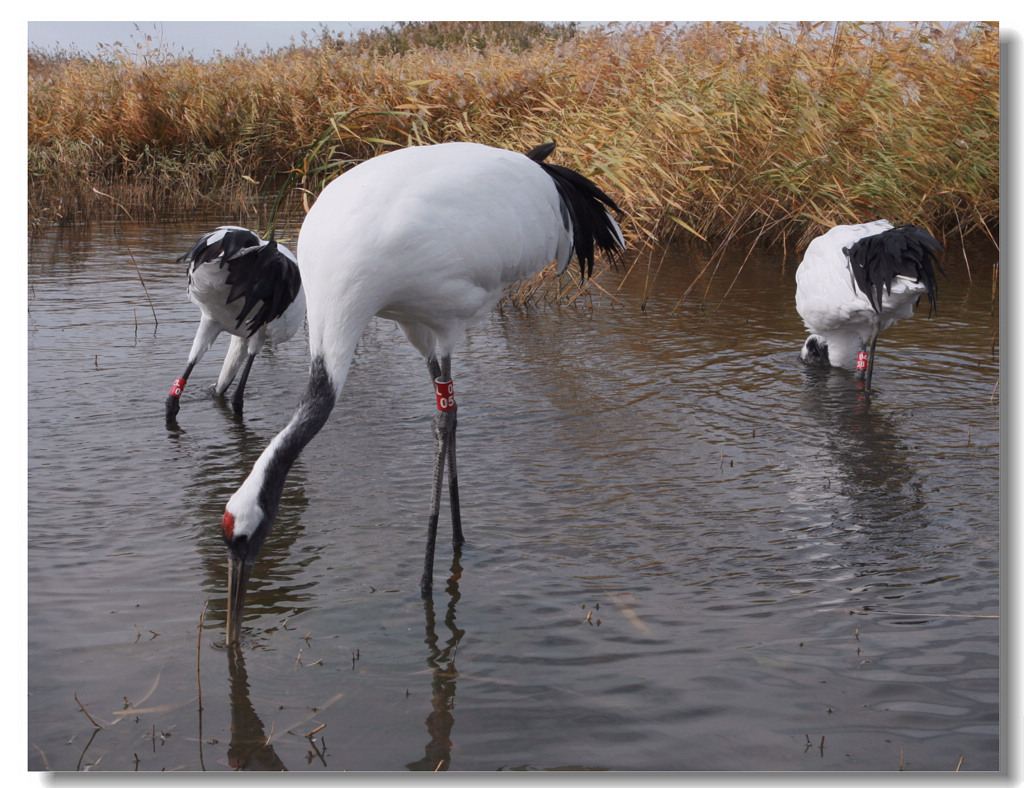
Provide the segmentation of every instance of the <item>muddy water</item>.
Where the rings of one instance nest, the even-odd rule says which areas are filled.
[[[308,359],[304,335],[259,357],[250,379],[244,418],[210,394],[226,344],[222,339],[191,377],[175,431],[163,425],[163,397],[185,363],[198,312],[185,298],[182,266],[173,262],[211,222],[53,232],[30,244],[28,273],[29,581],[28,768],[65,770],[513,770],[955,770],[995,770],[999,764],[999,356],[991,283],[992,250],[949,253],[937,318],[919,316],[882,336],[870,408],[848,373],[807,371],[797,359],[804,330],[793,308],[793,261],[766,252],[750,258],[726,297],[740,260],[727,260],[710,293],[676,301],[704,262],[693,250],[675,250],[666,261],[644,312],[641,272],[605,275],[602,284],[617,295],[577,307],[498,312],[471,332],[455,361],[463,515],[468,544],[455,561],[441,531],[433,604],[417,596],[431,465],[432,392],[422,363],[394,325],[375,321],[363,339],[339,406],[292,471],[278,521],[256,568],[240,654],[224,649],[225,554],[217,528],[225,501],[296,405]]]

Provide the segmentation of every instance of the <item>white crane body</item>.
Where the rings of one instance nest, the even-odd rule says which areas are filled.
[[[937,264],[934,255],[942,246],[923,229],[909,225],[897,228],[887,221],[879,220],[864,224],[836,226],[810,242],[796,274],[796,307],[810,333],[800,354],[808,362],[826,361],[829,365],[863,372],[873,359],[875,342],[879,333],[889,328],[899,320],[911,317],[922,295],[928,294],[933,309],[936,293],[933,263]]]
[[[406,148],[362,163],[328,185],[314,204],[302,225],[298,246],[299,265],[307,289],[320,295],[309,304],[311,355],[325,357],[334,387],[340,392],[354,346],[373,315],[397,321],[424,358],[449,356],[467,328],[490,312],[509,285],[530,277],[556,258],[563,271],[572,253],[572,228],[560,220],[559,196],[551,177],[522,154],[471,143],[452,143],[440,146]]]
[[[307,303],[311,361],[308,386],[291,421],[271,442],[227,505],[221,527],[229,550],[228,642],[237,642],[248,574],[276,515],[287,472],[302,449],[323,426],[344,385],[356,345],[373,316],[395,320],[426,361],[437,392],[435,475],[421,592],[429,597],[441,485],[445,465],[448,469],[455,549],[462,545],[455,458],[456,406],[451,396],[450,359],[466,328],[488,314],[511,284],[533,276],[555,260],[561,274],[574,252],[589,272],[595,248],[611,254],[625,247],[622,232],[604,206],[619,208],[591,182],[567,168],[541,163],[555,145],[540,146],[526,155],[472,143],[450,143],[397,150],[359,164],[328,185],[311,208],[300,231],[297,252]]]

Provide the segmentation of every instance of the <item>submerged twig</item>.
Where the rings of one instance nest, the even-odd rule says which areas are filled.
[[[81,709],[96,728],[102,728],[103,726],[99,723],[92,717],[84,706],[81,702],[77,697],[77,693],[73,693],[74,699],[78,704]]]
[[[76,771],[81,771],[85,756],[99,732],[99,729],[95,729],[85,747],[81,753],[76,767]],[[93,765],[99,763],[99,759],[96,760]]]
[[[32,746],[37,750],[43,761],[44,766],[46,771],[54,771],[49,763],[45,753],[39,746],[32,742]],[[961,756],[961,763],[963,759]]]
[[[208,607],[209,601],[207,599],[200,614],[198,627],[197,642],[197,650],[196,669],[197,677],[198,697],[199,711],[203,711],[200,667],[201,645],[201,635],[203,630],[205,613]]]
[[[117,230],[133,264],[150,306],[154,319],[154,323],[158,326],[158,321],[153,302],[136,260],[123,234]]]
[[[930,618],[942,617],[992,619],[999,619],[999,614],[965,614],[939,613],[912,611],[898,611],[855,609],[841,609],[837,612],[843,612],[852,615],[866,615],[870,614],[883,615],[891,615],[910,616]]]

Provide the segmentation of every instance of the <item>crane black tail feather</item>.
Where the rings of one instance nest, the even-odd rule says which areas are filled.
[[[615,202],[592,181],[575,171],[563,166],[545,163],[544,159],[555,149],[556,143],[551,142],[537,146],[525,155],[537,163],[552,178],[562,202],[563,220],[567,228],[571,223],[573,234],[573,249],[579,262],[581,275],[590,276],[593,270],[595,249],[599,249],[612,260],[624,246],[621,232],[608,210],[621,217],[624,213]]]
[[[868,298],[876,312],[880,312],[883,292],[891,293],[892,281],[898,276],[908,277],[923,284],[929,297],[931,314],[935,312],[937,296],[936,269],[945,276],[937,255],[944,251],[942,244],[923,228],[907,224],[861,239],[843,251],[850,261],[855,281],[858,287]]]
[[[252,231],[240,228],[219,228],[200,238],[186,254],[178,258],[177,262],[188,262],[197,265],[203,264],[211,261],[223,254],[222,261],[226,261],[251,248],[260,247],[261,241],[258,235]]]
[[[236,328],[247,322],[250,337],[262,326],[280,317],[295,299],[301,285],[301,276],[297,265],[278,250],[277,241],[271,240],[259,249],[247,249],[243,254],[227,260],[229,272],[225,281],[230,288],[226,303],[245,297]],[[250,314],[258,304],[259,309]]]
[[[247,323],[250,337],[262,326],[280,317],[295,299],[301,286],[301,277],[297,264],[280,251],[273,237],[265,245],[254,231],[241,228],[223,227],[201,237],[187,253],[178,259],[194,268],[219,259],[219,266],[227,266],[229,272],[224,282],[230,287],[225,303],[230,303],[241,297],[245,299],[236,324],[236,329]]]

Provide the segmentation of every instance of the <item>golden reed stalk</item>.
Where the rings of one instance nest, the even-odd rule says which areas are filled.
[[[251,222],[297,222],[324,183],[344,168],[395,146],[467,139],[524,152],[542,141],[558,141],[553,159],[595,179],[624,207],[632,250],[683,238],[702,239],[717,250],[733,243],[780,243],[794,249],[832,224],[884,218],[924,225],[938,235],[980,233],[997,238],[999,208],[999,34],[995,23],[909,24],[805,23],[752,29],[733,23],[631,24],[593,28],[535,23],[405,23],[344,40],[323,31],[320,39],[257,55],[244,50],[207,61],[152,48],[111,50],[97,55],[29,52],[28,107],[29,202],[31,223],[82,222],[114,212],[137,219],[206,211],[236,211]]]

